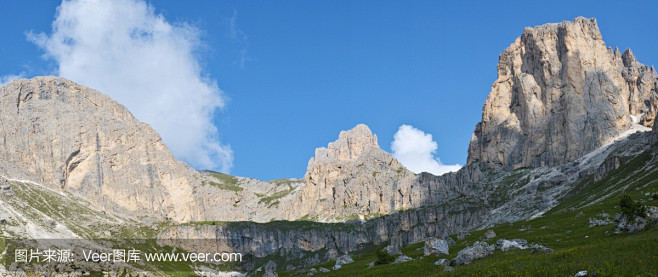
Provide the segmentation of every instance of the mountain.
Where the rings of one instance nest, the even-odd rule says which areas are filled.
[[[275,195],[282,197],[283,192],[290,192],[301,183],[297,180],[290,179],[266,182],[249,178],[234,177],[214,172],[199,172],[174,158],[156,131],[146,124],[135,119],[126,108],[102,93],[62,78],[50,77],[37,77],[13,81],[0,89],[0,136],[2,140],[0,150],[0,175],[8,179],[35,182],[57,191],[68,192],[87,200],[97,209],[131,217],[147,222],[169,220],[180,223],[193,221],[214,220],[243,220],[268,221],[273,218],[287,218],[285,209],[267,209],[269,202],[262,199]]]
[[[548,275],[566,275],[586,264],[596,264],[599,271],[616,276],[619,268],[638,274],[650,266],[618,264],[619,257],[601,257],[609,246],[635,260],[658,263],[655,253],[655,228],[641,234],[615,235],[610,225],[624,193],[654,211],[651,205],[658,205],[658,124],[654,124],[658,101],[656,69],[640,64],[629,49],[621,53],[605,46],[595,19],[577,18],[571,21],[527,28],[499,57],[498,76],[483,107],[482,121],[477,124],[468,151],[468,163],[461,170],[439,176],[410,172],[391,155],[379,148],[377,136],[363,123],[340,133],[337,140],[315,150],[303,179],[258,180],[210,171],[198,171],[175,159],[154,129],[134,118],[126,108],[99,92],[62,78],[40,77],[13,81],[0,89],[0,245],[13,238],[98,239],[142,238],[136,248],[172,253],[211,252],[237,252],[245,256],[241,263],[164,263],[153,265],[76,264],[74,269],[94,272],[155,271],[160,275],[220,275],[232,270],[254,275],[275,275],[273,267],[290,274],[377,275],[438,275],[435,257],[423,254],[441,239],[456,242],[445,257],[457,259],[457,252],[478,249],[482,255],[502,251],[488,231],[489,227],[504,238],[533,240],[534,252],[557,253],[552,256],[519,252],[497,256],[481,263],[498,273],[486,273],[458,262],[460,274],[531,275],[546,271]],[[390,265],[368,265],[378,257],[376,248],[392,252],[400,251],[413,259]],[[564,268],[554,267],[555,261],[574,260],[575,265]],[[647,256],[635,257],[631,247],[648,251]],[[528,265],[521,274],[507,264]],[[0,263],[0,274],[16,265]],[[340,263],[346,268],[321,272]],[[618,246],[621,240],[630,248]]]
[[[304,178],[306,183],[302,188],[297,199],[301,207],[309,207],[303,216],[310,218],[345,218],[377,214],[387,214],[399,209],[407,208],[414,205],[413,201],[420,201],[420,195],[408,195],[410,187],[414,180],[415,174],[409,171],[392,156],[379,148],[376,137],[366,125],[361,124],[348,131],[341,132],[337,141],[330,143],[327,148],[319,148],[315,150],[315,157],[311,158]]]
[[[518,38],[499,56],[498,76],[483,107],[482,120],[476,127],[468,149],[468,163],[481,162],[492,168],[514,169],[524,167],[554,166],[574,160],[604,145],[637,122],[647,127],[652,127],[658,104],[658,76],[654,68],[640,64],[629,49],[620,55],[619,50],[607,48],[602,39],[596,20],[579,17],[571,21],[525,28],[522,35]]]
[[[98,208],[108,211],[124,213],[137,217],[146,216],[184,221],[196,218],[192,184],[198,179],[198,173],[182,162],[175,160],[158,134],[147,124],[137,121],[127,109],[102,93],[61,78],[47,77],[37,77],[32,79],[14,81],[0,89],[0,135],[2,142],[0,149],[0,173],[8,178],[28,180],[62,191],[69,191],[89,200]]]

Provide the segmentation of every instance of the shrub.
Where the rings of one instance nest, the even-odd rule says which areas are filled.
[[[376,256],[377,258],[375,262],[375,265],[381,265],[388,264],[392,263],[395,259],[395,256],[392,255],[385,251],[381,248],[377,248],[376,251]]]
[[[623,214],[630,218],[641,217],[646,217],[646,207],[642,205],[638,202],[633,200],[632,199],[629,195],[625,194],[626,195],[623,195],[620,201],[620,206]]]

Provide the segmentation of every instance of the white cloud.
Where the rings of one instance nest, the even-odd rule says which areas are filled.
[[[432,138],[432,134],[427,134],[420,130],[409,125],[401,125],[395,135],[391,146],[394,156],[406,167],[410,170],[416,173],[427,172],[437,175],[459,170],[462,165],[446,165],[442,164],[438,157],[435,157],[435,153],[438,148],[437,144]]]
[[[13,80],[24,78],[23,74],[19,74],[17,75],[13,74],[9,74],[9,75],[0,76],[0,87],[5,85],[12,81]]]
[[[200,47],[199,30],[185,23],[170,23],[151,6],[142,0],[69,0],[61,3],[52,26],[52,34],[28,34],[28,38],[46,52],[46,57],[54,59],[58,65],[58,75],[104,92],[127,107],[140,120],[148,123],[162,135],[164,141],[176,157],[197,168],[213,169],[228,172],[232,166],[233,154],[231,148],[219,141],[217,128],[213,122],[213,114],[225,105],[226,100],[215,81],[203,74],[195,52]]]
[[[237,24],[238,12],[234,9],[231,17],[226,20],[228,27],[228,37],[233,41],[241,45],[241,48],[238,52],[238,58],[236,62],[240,69],[244,69],[246,62],[254,60],[248,55],[247,51],[249,44],[248,37],[245,32],[240,29]]]

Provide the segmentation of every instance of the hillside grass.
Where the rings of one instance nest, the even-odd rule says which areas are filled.
[[[244,189],[238,185],[239,181],[237,177],[230,175],[222,173],[212,171],[208,171],[210,175],[220,181],[222,183],[215,182],[210,180],[201,182],[204,185],[209,185],[217,187],[221,189],[228,190],[236,192],[242,191]]]
[[[10,182],[15,195],[10,197],[0,194],[3,201],[13,208],[21,211],[25,219],[43,225],[42,228],[53,229],[47,222],[54,221],[58,225],[64,225],[79,237],[70,239],[71,243],[84,245],[88,243],[101,245],[115,249],[136,249],[146,253],[170,253],[175,252],[184,253],[180,249],[159,245],[156,240],[157,232],[149,227],[136,221],[117,218],[90,207],[90,203],[66,193],[61,193],[28,183],[18,182]],[[193,262],[147,262],[143,260],[138,263],[131,263],[129,267],[119,266],[112,268],[118,271],[116,276],[139,276],[141,272],[150,272],[157,275],[174,276],[196,276]],[[24,243],[20,235],[9,232],[4,226],[0,224],[0,249],[9,248],[14,249]],[[220,268],[226,271],[230,271],[239,265],[232,263],[212,264],[208,263],[196,263],[211,268]],[[0,262],[6,265],[13,260],[13,251],[8,251],[4,254],[0,252]],[[5,225],[25,224],[24,219],[16,218],[10,221]],[[172,224],[164,222],[153,223],[160,229],[164,229]],[[107,276],[102,272],[98,272],[91,270],[88,276]],[[80,264],[64,264],[77,269]],[[110,236],[104,235],[105,231],[111,231]],[[13,240],[11,246],[6,240]],[[34,276],[42,276],[35,273]]]
[[[599,181],[594,181],[593,175],[585,178],[570,193],[570,197],[542,216],[531,220],[499,225],[485,229],[471,232],[470,236],[458,241],[454,235],[457,245],[450,247],[450,255],[423,257],[422,242],[401,249],[404,254],[415,259],[406,263],[381,265],[368,267],[376,258],[374,251],[353,256],[354,263],[343,265],[340,270],[324,273],[318,272],[315,276],[572,276],[585,269],[593,276],[658,276],[658,227],[654,226],[647,230],[631,234],[614,234],[614,224],[603,226],[589,227],[588,218],[602,218],[597,215],[606,212],[612,217],[621,212],[619,201],[624,193],[645,205],[658,206],[658,199],[651,199],[658,191],[658,168],[648,151],[628,161]],[[554,254],[531,254],[529,250],[520,250],[504,252],[496,250],[494,254],[464,266],[456,266],[452,272],[443,272],[444,266],[435,266],[434,262],[441,258],[453,259],[461,249],[483,240],[493,245],[500,238],[511,239],[525,239],[532,244],[537,243],[554,249]],[[489,229],[496,231],[497,237],[487,240],[482,239],[484,234]],[[321,267],[331,269],[336,262],[332,261],[312,267],[317,269]],[[296,276],[299,272],[282,272],[278,276]]]

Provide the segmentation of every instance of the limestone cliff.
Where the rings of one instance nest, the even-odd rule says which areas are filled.
[[[653,133],[651,141],[651,143],[655,143],[658,142],[658,124],[654,124],[653,127],[652,131]]]
[[[296,200],[301,204],[298,209],[300,216],[318,217],[322,219],[331,219],[377,213],[388,214],[395,210],[418,206],[414,201],[419,201],[420,195],[412,195],[411,187],[416,175],[409,171],[403,166],[391,155],[380,149],[377,143],[377,138],[366,125],[361,124],[348,131],[342,131],[337,141],[330,143],[327,148],[318,148],[315,152],[315,157],[310,159],[305,177],[305,184]]]
[[[654,123],[655,117],[658,110],[658,74],[653,66],[649,67],[638,62],[631,50],[627,49],[621,56],[622,75],[628,87],[629,94],[628,97],[630,114],[636,116],[640,123],[647,127],[651,127]],[[615,60],[619,61],[619,51],[615,48]]]
[[[248,257],[244,264],[247,270],[257,268],[270,259],[276,259],[287,271],[333,260],[343,254],[361,251],[374,245],[382,247],[388,244],[401,247],[420,242],[430,238],[524,220],[541,214],[555,207],[581,185],[581,180],[600,180],[610,173],[633,160],[643,153],[653,153],[645,165],[632,165],[637,170],[629,175],[645,176],[637,173],[656,163],[658,156],[647,142],[652,134],[645,132],[631,134],[598,151],[593,152],[572,162],[555,167],[528,168],[511,171],[492,169],[480,170],[483,164],[477,163],[466,166],[458,172],[436,176],[425,173],[416,175],[416,180],[410,187],[425,199],[420,208],[401,211],[379,216],[363,221],[355,220],[339,223],[322,223],[305,220],[285,221],[274,221],[267,223],[239,222],[219,222],[171,226],[158,234],[159,243],[190,251],[202,251],[239,252]],[[323,209],[332,207],[320,202],[316,203],[305,202],[294,205],[294,209],[317,210],[317,214],[323,215]],[[592,195],[593,199],[581,199],[583,207],[601,199],[600,195]],[[617,194],[606,192],[608,198]]]
[[[103,94],[65,79],[52,77],[37,77],[33,79],[13,81],[0,89],[0,136],[1,140],[0,155],[0,174],[12,178],[34,181],[55,189],[69,191],[89,200],[103,210],[130,214],[136,217],[150,216],[162,219],[168,218],[178,221],[194,220],[197,216],[193,192],[193,186],[197,173],[185,164],[174,159],[159,136],[150,126],[135,119],[127,109]]]
[[[173,157],[159,135],[150,126],[135,119],[127,109],[104,94],[62,78],[50,77],[38,77],[14,81],[0,89],[0,176],[15,179],[29,180],[59,191],[68,191],[89,201],[98,209],[108,212],[122,214],[147,221],[171,219],[175,222],[214,220],[228,220],[232,221],[249,220],[260,222],[291,217],[292,195],[301,184],[301,180],[285,179],[268,182],[248,178],[236,177],[214,172],[198,172]]]
[[[483,107],[482,120],[476,127],[468,149],[468,163],[483,162],[489,167],[511,169],[525,167],[554,166],[577,158],[601,146],[629,128],[635,119],[648,127],[652,126],[657,107],[657,76],[654,68],[639,64],[629,49],[622,54],[617,50],[608,49],[602,39],[596,20],[579,17],[572,21],[525,28],[522,35],[499,56],[498,76]]]

